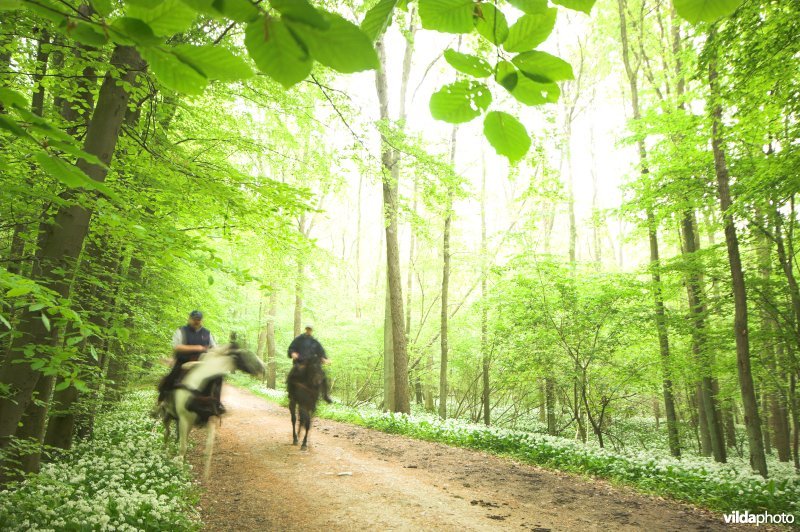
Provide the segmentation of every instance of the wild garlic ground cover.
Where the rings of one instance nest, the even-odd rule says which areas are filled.
[[[0,492],[0,529],[5,530],[197,530],[200,524],[199,515],[196,509],[197,495],[191,483],[190,470],[178,459],[169,458],[163,448],[163,436],[156,422],[147,415],[155,400],[152,392],[134,391],[110,412],[98,417],[94,439],[74,446],[70,453],[53,462],[43,465],[41,472]]]
[[[319,407],[317,414],[321,417],[360,425],[377,430],[510,456],[529,463],[596,476],[633,485],[647,492],[672,497],[722,511],[791,513],[800,521],[800,478],[791,464],[781,463],[770,456],[770,478],[766,480],[752,472],[746,459],[733,458],[726,464],[719,464],[708,458],[690,455],[679,460],[659,451],[615,451],[565,438],[536,433],[485,426],[452,419],[444,420],[429,414],[399,414],[382,412],[371,406],[355,408],[336,403]],[[235,376],[233,381],[271,400],[286,404],[286,391],[268,389],[263,384],[244,376]]]

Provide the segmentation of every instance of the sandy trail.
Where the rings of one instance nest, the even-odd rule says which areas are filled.
[[[430,443],[327,420],[315,419],[309,438],[309,451],[303,452],[291,444],[291,427],[288,410],[228,384],[222,397],[228,411],[218,432],[210,482],[204,486],[201,504],[206,530],[531,530],[543,532],[547,530],[729,530],[736,527],[725,525],[721,516],[680,503],[647,496],[597,480],[551,471],[479,452]],[[197,472],[201,471],[202,443],[195,448],[193,461]],[[204,431],[192,431],[195,441],[205,441]]]

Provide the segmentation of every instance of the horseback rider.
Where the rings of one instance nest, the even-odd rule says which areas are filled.
[[[325,401],[332,404],[332,400],[329,396],[328,383],[326,374],[322,369],[321,364],[329,364],[330,360],[328,359],[324,349],[319,341],[313,337],[313,327],[309,325],[305,327],[305,332],[297,336],[290,344],[287,351],[287,356],[293,360],[293,368],[302,363],[309,363],[318,373],[320,380],[322,394]]]
[[[197,361],[202,353],[217,345],[212,334],[203,325],[203,312],[194,309],[189,315],[187,324],[177,329],[173,334],[172,345],[175,362],[171,371],[162,381],[159,387],[159,401],[163,399],[166,392],[178,384],[184,372],[182,367],[186,362]],[[212,380],[209,384],[210,392],[216,403],[218,410],[224,410],[220,401],[222,378]]]

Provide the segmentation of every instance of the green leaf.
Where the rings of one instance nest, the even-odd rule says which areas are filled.
[[[70,386],[70,382],[67,378],[57,384],[54,389],[54,391],[62,391],[64,390]]]
[[[509,91],[512,91],[518,82],[519,74],[513,64],[507,61],[502,61],[497,64],[495,74],[495,79],[498,83]]]
[[[183,44],[174,47],[173,51],[180,60],[204,74],[206,78],[227,81],[234,81],[251,77],[254,73],[244,60],[219,45],[206,45],[198,46]]]
[[[475,4],[473,0],[419,0],[419,14],[423,28],[448,33],[471,33],[474,24],[473,19]]]
[[[542,83],[546,83],[574,79],[574,75],[571,65],[565,61],[557,57],[542,51],[530,51],[515,56],[512,60],[513,64],[517,66],[521,72],[533,80]]]
[[[24,284],[11,289],[6,292],[6,297],[17,297],[28,294],[33,291],[33,286],[30,284]]]
[[[694,25],[699,22],[713,22],[722,17],[730,15],[742,4],[742,0],[674,0],[673,3],[676,10],[679,15]]]
[[[513,64],[506,61],[502,61],[497,65],[495,77],[496,81],[510,92],[514,98],[526,105],[538,105],[556,102],[560,96],[560,89],[556,83],[540,83],[532,80],[525,76],[521,76]]]
[[[370,38],[354,24],[338,15],[325,13],[326,20],[331,24],[326,31],[289,21],[287,23],[307,47],[310,54],[315,60],[341,73],[349,73],[378,68],[379,64],[377,53]]]
[[[77,159],[81,158],[90,163],[102,166],[106,166],[97,156],[87,153],[80,148],[76,142],[70,142],[62,140],[53,139],[49,139],[48,142],[49,147],[54,148],[68,154],[73,156]]]
[[[489,76],[492,72],[491,65],[485,60],[476,56],[462,53],[456,51],[448,48],[444,53],[444,57],[448,64],[460,72],[476,77],[481,78]]]
[[[368,11],[361,25],[362,31],[374,42],[380,37],[391,23],[392,18],[392,14],[399,0],[379,0],[377,4]]]
[[[509,34],[503,46],[508,52],[522,52],[530,50],[534,48],[546,40],[553,30],[555,25],[557,13],[557,9],[553,8],[549,8],[542,13],[530,14],[526,14],[519,18],[515,24],[509,30]]]
[[[73,382],[74,387],[79,391],[83,393],[87,393],[91,391],[84,381],[76,379]],[[99,360],[96,358],[95,356],[95,360]]]
[[[6,107],[16,107],[22,109],[28,109],[28,99],[20,93],[11,89],[2,87],[4,88],[0,88],[0,102]]]
[[[175,55],[157,48],[140,48],[141,55],[148,63],[151,69],[158,79],[168,88],[186,94],[201,94],[209,81],[199,72],[189,65],[183,62]]]
[[[10,329],[12,328],[10,323],[4,316],[0,315],[0,322],[4,324],[8,329]]]
[[[207,279],[209,285],[213,285],[215,281],[213,276],[211,275],[209,275]]]
[[[504,14],[495,5],[487,3],[478,3],[475,12],[475,26],[479,34],[495,45],[500,45],[507,39],[509,32],[509,28]]]
[[[156,36],[151,28],[144,22],[138,19],[130,17],[120,17],[111,22],[110,27],[123,35],[126,38],[120,39],[119,35],[115,35],[115,42],[119,42],[123,44],[135,44],[141,46],[146,46],[159,43],[162,40]]]
[[[311,70],[312,62],[305,51],[298,43],[286,25],[280,20],[269,17],[263,17],[256,21],[248,24],[245,34],[245,45],[250,56],[260,70],[288,88],[306,78]]]
[[[315,28],[322,30],[328,29],[331,23],[324,17],[322,13],[318,10],[306,0],[270,0],[272,7],[276,9],[285,19],[306,24]]]
[[[518,120],[508,113],[498,111],[494,111],[487,114],[484,121],[484,134],[490,144],[494,147],[498,154],[502,155],[508,158],[510,162],[515,162],[522,158],[528,151],[531,144],[531,140],[525,128]]]
[[[0,128],[10,132],[16,136],[22,138],[35,142],[36,142],[34,138],[15,121],[8,116],[4,114],[0,114]]]
[[[22,8],[22,2],[18,0],[0,0],[0,11],[10,11]]]
[[[99,359],[98,355],[94,346],[90,344],[89,349],[90,353],[92,357],[95,361],[98,361]]]
[[[470,80],[462,80],[445,86],[431,96],[430,103],[430,108],[432,116],[437,119],[452,123],[461,123],[470,121],[487,109],[492,100],[491,93],[486,85]]]
[[[584,13],[589,14],[596,0],[551,0],[556,4],[561,5],[567,8],[584,12]]]
[[[66,344],[69,346],[73,346],[79,343],[83,340],[83,336],[73,336],[68,339],[67,338]]]
[[[115,194],[106,184],[92,179],[76,166],[68,163],[58,157],[52,156],[43,151],[38,151],[33,156],[43,170],[69,188],[83,188],[89,190],[96,190],[112,198],[116,198]]]
[[[527,14],[536,14],[545,12],[548,8],[548,4],[547,0],[508,0],[510,4]]]
[[[114,6],[111,0],[91,0],[91,4],[95,11],[103,17],[107,17],[114,11]]]
[[[514,88],[510,91],[513,97],[522,103],[530,106],[556,102],[560,96],[561,92],[559,86],[555,83],[540,83],[532,80],[524,76],[520,76],[517,83]]]
[[[130,5],[134,5],[138,7],[149,9],[157,7],[163,0],[127,0],[126,3]]]
[[[237,22],[248,23],[257,19],[260,13],[258,9],[253,3],[248,0],[213,0],[212,6],[215,11]]]
[[[197,15],[197,12],[179,0],[165,0],[152,7],[146,7],[133,4],[129,5],[127,13],[130,17],[141,20],[149,26],[155,35],[162,36],[168,36],[185,31],[190,28]]]
[[[51,331],[51,326],[50,321],[44,313],[41,313],[41,320],[43,323],[47,331]]]
[[[35,2],[25,2],[25,8],[36,13],[41,16],[60,25],[67,20],[68,16],[63,5],[49,0],[38,0]]]
[[[37,310],[40,310],[46,306],[44,303],[36,303],[31,305],[30,305],[28,309],[31,313]]]
[[[94,47],[100,47],[108,42],[108,36],[97,28],[95,25],[86,23],[79,20],[78,22],[67,26],[67,34],[77,41],[83,44]]]

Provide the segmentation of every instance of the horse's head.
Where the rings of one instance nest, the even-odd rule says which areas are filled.
[[[228,371],[240,370],[255,376],[263,376],[266,370],[262,362],[250,351],[241,347],[235,343],[231,343],[214,347],[203,354],[200,358],[201,361],[212,361],[216,359],[223,359],[228,358],[232,367],[229,367]]]
[[[248,350],[240,347],[234,343],[229,345],[228,357],[229,356],[233,357],[235,368],[255,376],[262,376],[265,374],[266,370],[262,362],[257,357],[255,354]]]

